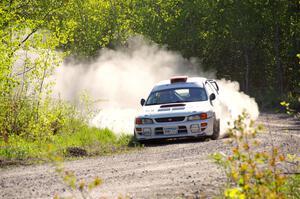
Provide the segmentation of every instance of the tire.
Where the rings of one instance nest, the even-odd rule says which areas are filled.
[[[220,120],[219,119],[214,121],[213,131],[213,135],[211,137],[212,140],[217,140],[219,138],[220,134]]]
[[[142,145],[146,145],[150,143],[148,140],[139,140],[138,142]]]
[[[149,143],[149,141],[147,140],[141,140],[137,139],[136,133],[134,130],[134,142],[137,143],[138,143],[142,145]]]

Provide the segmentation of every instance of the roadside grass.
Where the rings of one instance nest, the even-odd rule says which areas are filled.
[[[45,136],[36,139],[32,139],[18,135],[11,135],[7,144],[4,140],[0,138],[0,167],[9,164],[29,164],[49,161],[47,157],[49,151],[49,147],[51,144],[51,151],[64,158],[70,158],[84,156],[109,155],[110,154],[126,152],[134,149],[137,145],[131,135],[123,134],[118,135],[109,129],[101,129],[82,124],[75,132],[70,132],[66,131],[55,135]]]

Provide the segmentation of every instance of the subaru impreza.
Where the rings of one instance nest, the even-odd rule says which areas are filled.
[[[137,140],[141,142],[149,140],[160,139],[165,139],[185,137],[208,137],[212,139],[218,139],[220,130],[220,121],[216,116],[214,103],[218,99],[219,91],[219,87],[216,81],[214,80],[198,77],[177,76],[160,82],[154,86],[147,99],[141,99],[142,111],[135,119],[134,135]]]

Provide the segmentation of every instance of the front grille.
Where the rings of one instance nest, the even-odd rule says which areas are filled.
[[[168,122],[179,122],[184,120],[186,118],[183,116],[179,116],[181,117],[170,117],[160,118],[156,118],[155,121],[159,123]]]
[[[186,126],[179,126],[178,129],[178,134],[187,134],[188,132]]]
[[[155,135],[163,135],[163,128],[162,127],[159,127],[155,128]]]

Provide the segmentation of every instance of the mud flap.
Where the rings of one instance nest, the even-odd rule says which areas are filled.
[[[220,119],[218,119],[214,121],[213,131],[213,135],[211,137],[212,140],[217,140],[219,138],[220,134]]]

